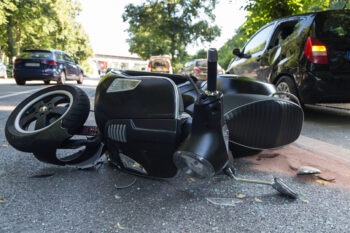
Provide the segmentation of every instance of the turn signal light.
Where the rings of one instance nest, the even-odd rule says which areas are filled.
[[[304,51],[305,55],[309,61],[315,64],[328,64],[328,57],[327,48],[323,43],[316,39],[311,37],[308,37],[305,46]]]

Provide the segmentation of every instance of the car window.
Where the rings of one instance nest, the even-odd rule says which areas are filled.
[[[207,67],[207,60],[201,60],[197,61],[197,62],[196,66],[199,67]]]
[[[275,31],[275,33],[270,43],[270,46],[271,48],[280,44],[281,44],[290,37],[295,30],[296,27],[295,27],[299,21],[297,20],[292,20],[294,21],[290,21],[281,23]]]
[[[63,54],[64,61],[65,59],[66,61],[74,63],[74,61],[69,55],[65,54]]]
[[[348,11],[340,12],[342,11],[337,11],[335,12],[325,12],[324,14],[320,14],[316,16],[315,21],[316,27],[316,36],[319,38],[349,38],[350,36],[350,14]]]
[[[264,49],[271,34],[273,29],[274,24],[271,24],[266,27],[253,36],[250,40],[246,45],[244,49],[244,53],[247,54],[252,54],[263,50]]]
[[[52,58],[52,53],[48,51],[27,51],[23,52],[20,56],[22,58]]]
[[[167,67],[169,66],[169,62],[167,60],[161,59],[156,59],[151,61],[151,66],[154,67],[161,67],[159,66]]]
[[[61,60],[63,60],[63,57],[61,52],[57,51],[56,50],[55,55],[56,59]]]

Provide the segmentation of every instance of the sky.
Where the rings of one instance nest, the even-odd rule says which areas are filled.
[[[142,0],[80,0],[83,8],[78,19],[82,24],[86,32],[89,36],[91,44],[95,53],[111,55],[126,56],[130,56],[128,45],[126,41],[128,37],[126,30],[128,27],[128,23],[123,23],[122,16],[125,6],[130,3],[138,5],[142,3]],[[220,0],[219,4],[216,6],[215,13],[216,17],[215,24],[221,28],[221,36],[210,44],[188,46],[188,50],[189,54],[194,54],[201,49],[207,49],[210,47],[214,47],[218,49],[229,39],[233,36],[235,31],[240,25],[244,23],[246,14],[241,8],[245,0]]]

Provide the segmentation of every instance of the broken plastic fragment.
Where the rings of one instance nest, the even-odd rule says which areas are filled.
[[[297,171],[297,175],[302,175],[315,174],[319,174],[322,172],[318,169],[310,166],[301,166],[303,167],[299,167]]]
[[[123,189],[128,188],[135,184],[137,179],[133,176],[124,173],[120,173],[118,176],[118,178],[117,183],[113,186],[118,189]]]
[[[235,206],[236,204],[243,203],[241,202],[243,201],[232,198],[206,198],[206,200],[213,204],[223,206]]]
[[[302,203],[307,204],[309,204],[309,201],[305,199],[301,199],[302,201]]]
[[[117,228],[122,230],[126,228],[124,227],[119,223],[117,223]]]
[[[246,197],[246,195],[244,194],[236,194],[235,197],[239,199],[242,199]]]

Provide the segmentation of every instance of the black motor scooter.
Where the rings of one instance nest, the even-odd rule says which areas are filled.
[[[249,182],[271,185],[278,191],[291,197],[297,197],[296,193],[279,179],[269,182],[243,179],[235,176],[232,162],[237,149],[257,151],[283,146],[293,142],[299,137],[303,122],[303,110],[297,103],[280,97],[272,85],[248,78],[231,75],[217,76],[217,49],[208,49],[208,80],[201,83],[189,76],[133,71],[113,71],[102,78],[96,89],[94,104],[94,119],[96,124],[87,125],[90,109],[90,100],[84,91],[77,87],[69,85],[59,85],[40,90],[21,102],[10,115],[6,123],[5,132],[8,142],[15,148],[21,151],[33,153],[36,158],[47,163],[85,168],[95,166],[104,155],[122,171],[150,178],[172,178],[184,170],[202,178],[209,178],[223,172],[238,181]],[[70,151],[60,155],[59,151]]]

